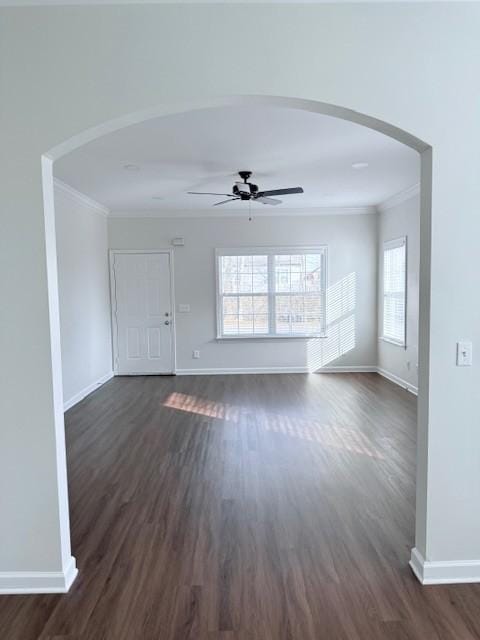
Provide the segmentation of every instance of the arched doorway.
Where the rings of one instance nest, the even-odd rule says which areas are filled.
[[[418,444],[416,534],[416,546],[421,549],[424,545],[425,514],[426,458],[426,438],[428,407],[428,345],[429,323],[429,260],[430,226],[431,160],[431,148],[424,142],[389,124],[345,108],[324,103],[292,98],[260,96],[231,96],[204,103],[193,103],[162,106],[154,109],[132,114],[98,126],[70,139],[48,151],[42,158],[42,173],[44,196],[51,335],[57,447],[59,458],[65,467],[65,457],[63,435],[63,407],[58,305],[58,295],[55,235],[55,214],[53,192],[53,165],[56,160],[96,138],[147,120],[164,116],[213,107],[233,105],[270,105],[293,108],[343,119],[370,128],[393,138],[417,151],[421,156],[422,175],[421,186],[421,205],[422,263],[420,287],[420,335],[419,356],[420,368]],[[63,514],[64,530],[63,540],[65,548],[69,548],[68,514],[66,510]],[[66,496],[66,474],[62,485]]]

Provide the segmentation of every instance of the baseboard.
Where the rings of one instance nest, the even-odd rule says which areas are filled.
[[[354,366],[325,366],[313,371],[313,373],[377,373],[377,367],[372,365],[357,366],[353,365]]]
[[[68,400],[64,402],[64,411],[66,411],[74,406],[99,387],[104,384],[114,376],[113,371],[110,371],[94,382],[83,389]]]
[[[176,375],[226,375],[249,374],[272,374],[276,373],[280,374],[293,373],[309,373],[308,367],[271,367],[261,368],[249,367],[247,368],[215,368],[181,369],[176,370]]]
[[[221,368],[189,369],[177,369],[176,375],[220,375],[245,374],[271,374],[310,373],[345,373],[368,372],[377,372],[376,366],[353,366],[323,367],[316,370],[312,370],[308,367],[302,366],[300,367],[265,367],[259,368],[255,367],[239,368]]]
[[[413,572],[422,585],[474,583],[480,582],[480,560],[464,561],[426,561],[417,548],[413,548],[411,554],[410,566]]]
[[[64,593],[68,592],[78,573],[75,559],[72,555],[67,565],[63,571],[59,572],[0,572],[0,594],[30,594],[53,593]]]
[[[390,372],[382,368],[378,367],[376,370],[378,374],[410,392],[415,395],[418,395],[418,387],[415,386],[401,378]]]

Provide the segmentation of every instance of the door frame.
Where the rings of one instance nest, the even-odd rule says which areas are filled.
[[[172,247],[166,248],[144,249],[109,249],[110,292],[110,303],[112,338],[112,367],[114,375],[118,375],[118,331],[116,313],[115,279],[114,264],[115,255],[120,254],[169,254],[170,277],[169,279],[170,285],[171,307],[171,344],[172,372],[162,373],[152,375],[176,375],[177,370],[176,363],[176,313],[174,278],[174,252]]]

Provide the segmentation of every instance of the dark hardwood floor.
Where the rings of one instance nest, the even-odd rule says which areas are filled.
[[[81,572],[68,595],[0,596],[0,640],[470,640],[480,638],[480,585],[421,587],[408,567],[414,529],[415,397],[374,374],[326,374],[190,377],[115,378],[66,414],[70,492],[72,548]]]

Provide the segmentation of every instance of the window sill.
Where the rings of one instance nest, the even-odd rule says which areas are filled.
[[[383,336],[378,337],[379,341],[385,342],[399,347],[406,349],[407,347],[406,343],[404,342],[397,341]]]
[[[293,340],[324,339],[329,337],[326,335],[307,334],[303,335],[255,335],[223,336],[217,336],[215,341],[223,342],[221,341],[242,340]]]

